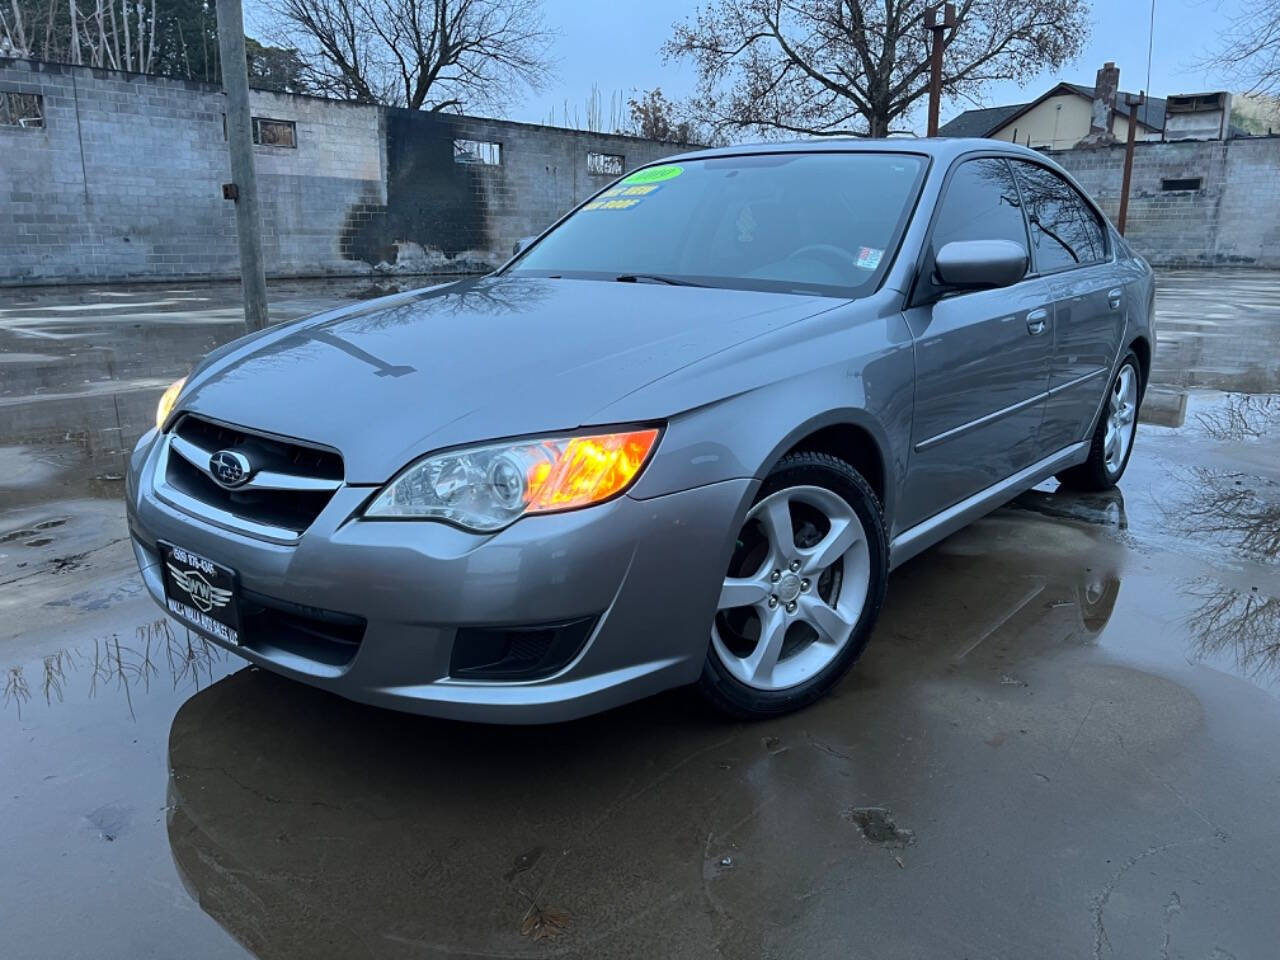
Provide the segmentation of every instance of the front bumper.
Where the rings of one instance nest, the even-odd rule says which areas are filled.
[[[358,701],[401,710],[458,719],[504,723],[556,722],[592,713],[697,679],[705,657],[711,622],[734,535],[753,494],[755,480],[731,480],[645,500],[624,496],[599,506],[561,514],[525,518],[495,535],[477,535],[432,521],[362,521],[354,516],[373,488],[343,486],[294,545],[276,544],[218,526],[160,499],[150,481],[158,446],[154,433],[146,435],[133,454],[127,491],[129,526],[146,589],[164,607],[157,541],[173,542],[237,571],[241,590],[289,604],[362,618],[367,624],[353,658],[340,665],[271,644],[269,637],[246,637],[245,645],[228,648],[262,667]],[[594,630],[568,665],[544,679],[511,681],[461,680],[450,676],[450,663],[458,628],[534,625],[594,617]]]

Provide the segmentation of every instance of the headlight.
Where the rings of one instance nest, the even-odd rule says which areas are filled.
[[[163,430],[165,424],[186,381],[186,376],[175,381],[163,392],[158,404],[156,414],[156,425],[158,430]]]
[[[526,514],[566,510],[588,506],[620,494],[635,481],[656,443],[660,431],[652,428],[619,433],[555,438],[539,438],[478,446],[430,455],[411,465],[381,490],[364,512],[370,518],[429,518],[449,521],[478,532],[496,531]]]

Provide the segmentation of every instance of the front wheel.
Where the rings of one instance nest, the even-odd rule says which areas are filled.
[[[746,719],[774,716],[803,707],[820,697],[848,671],[864,649],[882,604],[887,579],[888,549],[882,509],[872,488],[851,466],[827,454],[803,452],[785,456],[766,478],[738,536],[720,596],[700,685],[703,695],[724,712]]]
[[[1115,374],[1103,411],[1092,438],[1088,459],[1083,463],[1057,474],[1057,480],[1067,488],[1084,491],[1101,491],[1113,488],[1122,476],[1132,452],[1136,431],[1141,390],[1141,375],[1136,355],[1130,351]]]

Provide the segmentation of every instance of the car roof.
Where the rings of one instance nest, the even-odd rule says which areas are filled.
[[[684,160],[780,153],[809,153],[824,152],[907,153],[933,157],[945,161],[976,150],[1046,160],[1043,153],[1009,142],[985,138],[899,138],[877,139],[846,137],[833,137],[793,141],[753,143],[703,149],[677,154],[678,158]]]

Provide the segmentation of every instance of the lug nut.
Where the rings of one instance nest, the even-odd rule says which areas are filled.
[[[807,579],[803,579],[801,582],[801,588],[802,592],[807,592],[810,587],[810,581]]]
[[[785,609],[789,613],[794,613],[797,608],[797,603],[793,600],[787,604]]]
[[[771,582],[776,583],[781,579],[781,573],[779,570],[775,569],[772,573],[770,578]]]
[[[775,608],[778,604],[778,599],[776,595],[771,595],[768,601],[768,607],[771,609]]]
[[[791,561],[790,570],[793,572],[800,570],[801,563],[799,559]]]

